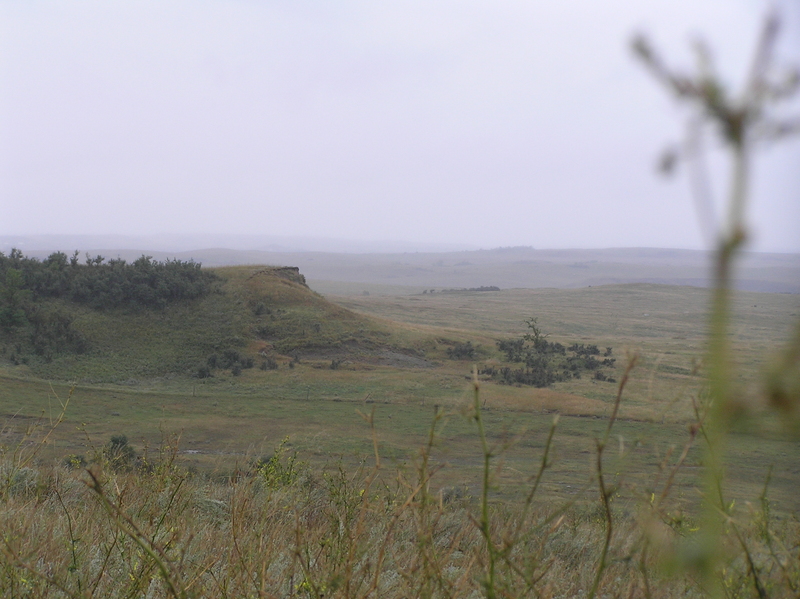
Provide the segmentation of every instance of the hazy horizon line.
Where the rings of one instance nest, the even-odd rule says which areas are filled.
[[[483,246],[467,244],[417,242],[401,240],[367,240],[302,236],[285,236],[250,234],[172,234],[166,233],[139,235],[109,233],[105,234],[60,234],[0,235],[0,252],[5,253],[15,248],[24,251],[66,251],[62,246],[73,245],[77,251],[134,251],[181,252],[217,250],[286,253],[343,253],[347,254],[372,253],[436,253],[511,250],[550,251],[582,251],[649,250],[697,252],[706,253],[714,249],[690,247],[643,246],[639,245],[538,247],[534,245],[509,245]],[[765,254],[799,255],[797,250],[773,251],[750,250],[745,249],[744,253]]]

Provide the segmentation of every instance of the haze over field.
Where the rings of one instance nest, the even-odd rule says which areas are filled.
[[[633,32],[646,31],[671,65],[693,68],[690,40],[700,33],[715,51],[724,79],[738,85],[745,73],[767,2],[744,0],[680,0],[547,3],[424,2],[409,0],[395,3],[255,3],[234,1],[105,3],[94,2],[0,3],[0,236],[95,234],[264,235],[350,241],[350,247],[388,250],[485,248],[520,245],[539,248],[596,247],[704,247],[685,177],[666,182],[654,175],[654,164],[664,145],[682,138],[685,116],[631,57],[628,45]],[[763,151],[755,163],[751,212],[755,251],[800,252],[800,139]],[[778,62],[799,62],[800,5],[784,0]],[[724,190],[724,179],[717,179],[718,197]]]

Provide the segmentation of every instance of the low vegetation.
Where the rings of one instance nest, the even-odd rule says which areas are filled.
[[[208,294],[217,278],[209,270],[202,270],[199,263],[176,260],[154,261],[151,257],[143,256],[130,264],[121,259],[106,260],[101,256],[89,257],[81,264],[76,251],[70,259],[62,252],[55,252],[42,261],[24,256],[20,250],[13,249],[7,257],[0,252],[0,277],[2,284],[0,295],[2,299],[0,326],[7,330],[24,322],[24,317],[33,307],[32,303],[47,298],[56,298],[102,310],[118,308],[141,309],[162,309],[171,303],[199,298]]]
[[[44,261],[27,258],[15,249],[8,258],[0,254],[0,312],[5,319],[0,330],[0,361],[23,367],[21,371],[49,379],[123,383],[177,376],[207,379],[224,372],[236,375],[261,363],[269,369],[303,360],[374,361],[389,352],[398,356],[416,356],[421,336],[394,333],[397,328],[357,314],[331,303],[309,289],[295,267],[202,269],[198,263],[174,261],[159,263],[144,257],[131,264],[115,260],[105,264],[100,257],[80,264],[58,252]]]
[[[37,460],[54,428],[43,423],[3,450],[0,486],[0,529],[0,590],[5,596],[44,597],[523,597],[642,596],[655,598],[708,596],[693,559],[698,522],[678,491],[696,442],[706,434],[702,419],[690,428],[681,444],[651,467],[648,484],[636,489],[625,478],[624,463],[614,457],[616,417],[625,388],[622,380],[615,409],[595,441],[593,472],[570,499],[556,500],[544,490],[558,460],[555,456],[560,424],[556,417],[528,462],[523,494],[515,501],[495,502],[496,489],[511,473],[502,463],[513,442],[490,435],[476,379],[472,404],[460,414],[437,410],[429,424],[427,440],[407,465],[389,465],[382,455],[374,413],[363,416],[373,439],[373,456],[352,467],[334,459],[317,468],[306,462],[283,440],[270,456],[245,458],[225,469],[196,473],[182,465],[179,437],[166,435],[158,447],[135,449],[124,435],[116,435],[86,455],[70,455],[60,463],[44,464]],[[795,517],[774,510],[767,473],[762,491],[752,504],[726,507],[726,523],[718,542],[723,554],[722,587],[728,597],[790,597],[800,589],[800,524]],[[472,442],[482,460],[478,485],[442,485],[449,468],[439,459],[441,434],[450,418],[470,422]]]
[[[506,384],[530,385],[536,387],[545,387],[575,378],[580,379],[584,373],[591,373],[595,380],[613,383],[617,381],[602,368],[613,369],[616,359],[612,357],[613,347],[606,347],[602,355],[597,345],[589,345],[574,343],[568,347],[558,342],[549,342],[537,323],[536,317],[525,321],[530,331],[519,338],[498,341],[497,346],[505,354],[507,361],[514,363],[524,363],[524,368],[485,366],[478,372]]]

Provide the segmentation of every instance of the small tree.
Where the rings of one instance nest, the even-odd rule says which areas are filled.
[[[135,450],[128,443],[128,438],[124,435],[115,435],[110,438],[109,443],[105,446],[103,454],[108,461],[110,467],[115,470],[122,470],[129,469],[136,457]]]

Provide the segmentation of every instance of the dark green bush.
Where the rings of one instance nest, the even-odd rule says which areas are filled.
[[[469,340],[465,343],[458,343],[454,346],[446,349],[449,359],[460,360],[470,360],[475,358],[475,348]]]
[[[278,369],[279,365],[276,359],[268,355],[262,362],[261,367],[260,365],[261,370],[274,370]]]
[[[144,255],[130,264],[121,259],[105,260],[102,256],[88,257],[83,265],[79,263],[76,252],[70,260],[61,252],[56,252],[43,261],[26,257],[16,248],[7,256],[0,252],[0,280],[4,290],[14,289],[18,272],[20,279],[17,289],[29,292],[33,301],[42,298],[61,298],[97,309],[127,308],[132,309],[162,309],[171,303],[199,298],[208,294],[217,278],[212,272],[202,270],[200,264],[193,261],[168,260],[160,262]],[[14,308],[14,302],[0,297],[0,325],[12,317],[4,313]]]
[[[136,453],[133,447],[128,444],[128,438],[124,435],[114,435],[106,445],[103,450],[103,454],[109,465],[114,470],[127,470],[131,469],[136,458]]]
[[[593,372],[595,380],[615,382],[615,379],[598,370],[602,367],[614,368],[615,358],[605,357],[601,362],[596,356],[601,355],[597,345],[572,344],[568,349],[560,343],[547,341],[546,336],[538,326],[536,318],[527,320],[529,332],[516,339],[501,340],[497,342],[498,349],[504,353],[508,362],[523,363],[523,368],[504,367],[499,369],[486,367],[480,372],[504,384],[527,385],[538,387],[546,387],[554,383],[581,377],[581,372]],[[603,356],[611,356],[613,349],[608,346]]]

